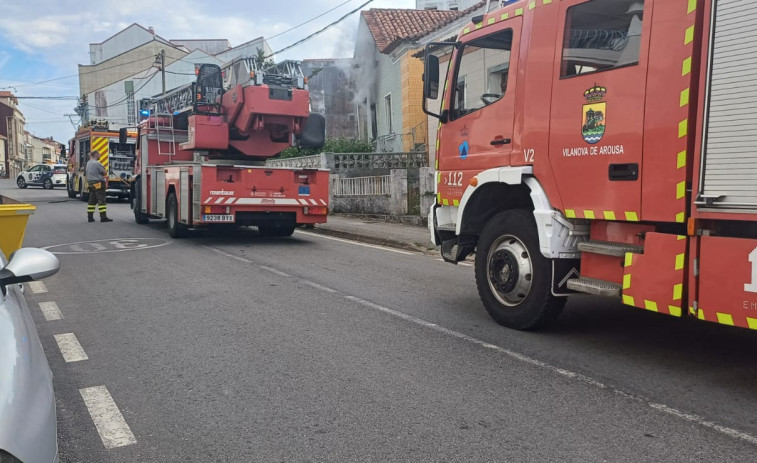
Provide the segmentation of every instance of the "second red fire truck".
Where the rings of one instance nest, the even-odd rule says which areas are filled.
[[[675,317],[685,317],[757,330],[757,78],[756,28],[757,2],[729,0],[519,0],[473,19],[453,42],[429,44],[426,51],[424,110],[439,119],[437,143],[437,200],[428,219],[434,241],[441,246],[443,259],[457,263],[475,251],[475,280],[485,308],[498,323],[517,329],[536,329],[556,318],[569,294],[577,292],[616,297],[627,305]],[[446,68],[446,84],[439,78]],[[438,106],[430,102],[441,94]]]
[[[132,190],[132,205],[136,223],[145,223],[151,218],[166,218],[171,237],[182,237],[191,229],[219,226],[256,226],[262,235],[290,236],[297,226],[327,222],[329,174],[327,169],[300,169],[267,167],[264,160],[276,155],[296,141],[302,146],[315,148],[324,145],[325,127],[322,116],[309,113],[309,93],[298,61],[286,61],[266,69],[259,69],[254,59],[236,59],[223,69],[216,65],[206,64],[196,67],[197,81],[145,102],[147,117],[139,125],[135,179]]]

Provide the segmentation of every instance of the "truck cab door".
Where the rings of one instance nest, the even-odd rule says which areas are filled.
[[[647,67],[652,7],[652,0],[564,0],[561,5],[553,82],[550,128],[549,156],[566,217],[636,221],[641,219],[641,187],[644,114],[647,79]]]
[[[447,84],[446,104],[450,107],[445,113],[447,120],[442,126],[438,135],[439,142],[438,191],[443,203],[453,204],[461,198],[470,178],[486,169],[510,165],[510,157],[517,142],[513,142],[514,112],[518,53],[521,31],[522,17],[515,17],[474,31],[455,52],[451,78]]]

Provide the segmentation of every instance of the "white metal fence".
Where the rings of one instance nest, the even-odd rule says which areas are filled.
[[[391,186],[390,175],[372,176],[365,177],[339,178],[334,182],[334,196],[360,196],[391,195]]]

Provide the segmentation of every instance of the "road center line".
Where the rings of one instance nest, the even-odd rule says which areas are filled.
[[[65,362],[73,362],[85,360],[89,358],[73,333],[66,333],[64,334],[56,334],[54,337],[58,345]]]
[[[337,293],[338,291],[334,289],[327,287],[311,281],[307,280],[302,280],[304,283],[316,289],[331,293]]]
[[[95,386],[97,387],[84,388],[79,390],[99,434],[104,446],[109,449],[137,443],[136,439],[111,396],[108,390],[105,386]]]
[[[258,267],[262,269],[269,272],[282,277],[289,277],[293,276],[284,272],[271,267],[261,265]]]
[[[58,307],[56,302],[52,301],[48,302],[40,302],[39,305],[44,317],[48,321],[59,320],[63,318],[63,317]]]
[[[43,281],[32,281],[28,283],[28,284],[32,292],[32,293],[37,294],[44,293],[48,292],[48,291]]]
[[[393,252],[405,255],[415,255],[419,253],[410,252],[392,248],[383,246],[375,245],[339,238],[324,235],[316,233],[301,231],[298,230],[296,233],[336,241],[356,245],[381,250]]]
[[[224,256],[246,263],[252,263],[252,261],[246,258],[233,254],[227,252],[210,246],[202,246],[205,248]]]
[[[474,338],[463,333],[440,326],[436,324],[354,296],[344,295],[345,298],[352,301],[407,321],[433,330],[495,351],[525,363],[548,370],[563,376],[603,390],[609,390],[620,396],[643,403],[653,409],[699,425],[736,439],[742,440],[757,445],[757,437],[749,434],[708,421],[701,417],[680,411],[668,406],[653,402],[649,399],[625,392],[615,388],[611,388],[603,383],[584,375],[554,366],[539,360],[499,346]]]

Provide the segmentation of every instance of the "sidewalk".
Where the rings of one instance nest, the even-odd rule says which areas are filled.
[[[430,234],[427,227],[381,221],[374,219],[344,214],[334,214],[328,216],[327,223],[315,225],[314,229],[306,230],[316,233],[344,238],[373,244],[389,246],[413,251],[430,252],[436,252],[436,248],[431,241]]]

